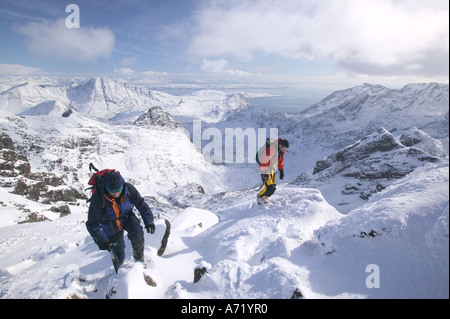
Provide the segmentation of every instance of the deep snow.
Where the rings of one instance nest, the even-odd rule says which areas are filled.
[[[279,188],[271,203],[261,207],[255,203],[253,191],[244,191],[239,194],[239,203],[231,206],[225,205],[215,214],[207,210],[188,207],[172,219],[172,230],[166,252],[160,258],[156,254],[164,228],[162,219],[157,220],[157,232],[153,235],[146,234],[146,258],[148,262],[147,272],[157,283],[157,287],[150,287],[143,281],[143,268],[132,261],[130,243],[127,244],[127,258],[125,266],[115,275],[108,254],[99,250],[85,230],[85,206],[73,207],[72,215],[41,223],[4,226],[0,236],[2,263],[0,275],[2,298],[104,298],[114,288],[116,292],[110,298],[291,298],[297,288],[305,298],[448,298],[448,192],[448,165],[430,165],[400,181],[359,209],[344,216],[330,206],[317,190],[285,186]],[[370,288],[365,284],[372,274],[371,265],[379,266],[379,288]],[[205,266],[209,272],[197,283],[193,283],[194,268]],[[363,236],[373,230],[377,232],[376,237]],[[1,207],[2,215],[8,207]]]

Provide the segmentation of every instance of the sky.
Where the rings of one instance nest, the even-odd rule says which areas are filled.
[[[243,84],[256,86],[294,84],[307,87],[331,87],[342,88],[368,83],[397,87],[416,82],[434,82],[449,83],[449,4],[447,0],[191,0],[71,0],[67,1],[47,0],[0,0],[0,76],[22,75],[97,76],[111,76],[144,84]]]

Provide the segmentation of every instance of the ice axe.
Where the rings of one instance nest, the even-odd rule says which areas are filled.
[[[117,257],[115,255],[112,250],[112,249],[119,244],[116,243],[112,243],[108,249],[108,250],[110,254],[111,258],[116,274],[118,273],[118,270],[120,266],[118,260],[117,262]]]

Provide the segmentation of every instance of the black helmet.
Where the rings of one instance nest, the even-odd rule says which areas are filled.
[[[280,145],[286,148],[289,148],[290,145],[288,140],[284,139],[280,139],[282,140],[279,142]]]

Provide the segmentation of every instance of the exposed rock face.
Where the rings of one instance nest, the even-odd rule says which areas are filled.
[[[397,141],[393,135],[384,129],[381,129],[376,132],[324,159],[317,162],[313,170],[313,174],[317,174],[328,170],[326,175],[335,175],[340,173],[346,177],[354,177],[362,179],[400,178],[411,172],[424,161],[433,162],[437,162],[439,159],[419,149],[406,147]]]
[[[349,202],[352,197],[367,200],[374,194],[383,190],[395,180],[403,177],[412,172],[417,168],[427,163],[434,163],[440,161],[439,157],[429,155],[434,152],[432,146],[429,153],[415,147],[407,147],[399,141],[401,140],[408,145],[415,145],[424,139],[422,134],[418,134],[420,138],[410,138],[418,135],[408,133],[398,140],[389,132],[382,128],[356,142],[317,162],[311,173],[304,173],[298,176],[293,184],[317,188],[325,187],[333,181],[341,185],[340,194],[349,196]],[[430,145],[438,145],[440,142],[429,137],[428,141]],[[350,204],[344,201],[332,204],[343,206]]]
[[[58,177],[51,173],[32,173],[30,164],[27,157],[16,151],[13,141],[7,134],[0,134],[0,185],[13,188],[12,193],[24,196],[30,200],[39,201],[46,203],[53,203],[61,201],[66,202],[74,202],[78,199],[86,198],[85,196],[72,187],[66,185],[62,178]]]
[[[155,129],[172,130],[179,129],[184,130],[183,125],[172,117],[169,113],[165,112],[161,107],[157,106],[151,108],[145,113],[140,116],[134,123],[134,125],[143,127],[151,129]]]
[[[29,176],[30,172],[30,165],[27,158],[23,154],[17,153],[11,138],[6,134],[2,133],[0,136],[0,176],[15,177],[19,175]]]

